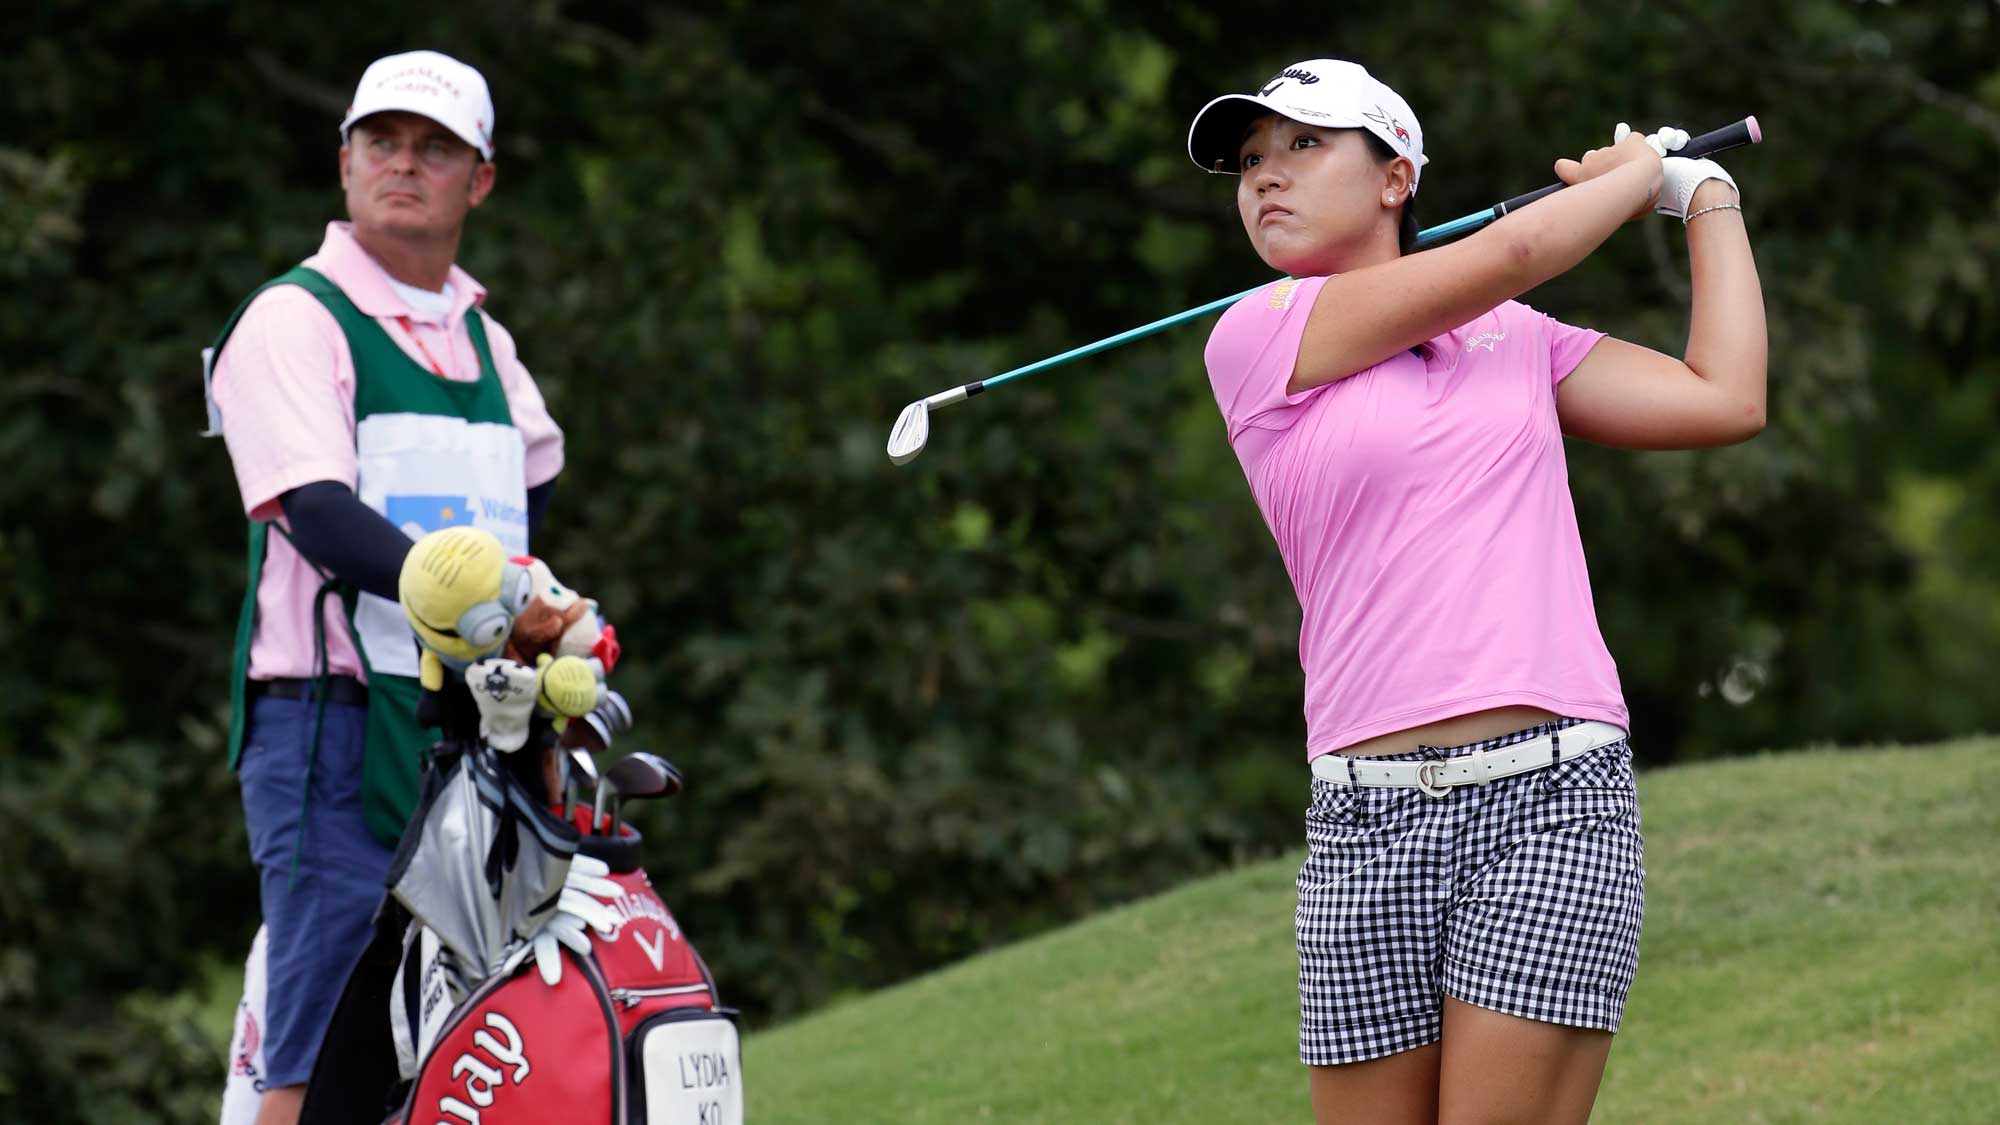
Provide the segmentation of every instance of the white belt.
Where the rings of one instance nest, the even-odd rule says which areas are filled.
[[[1431,797],[1442,797],[1456,786],[1486,782],[1535,770],[1582,756],[1626,738],[1628,732],[1609,723],[1588,721],[1522,742],[1445,759],[1418,761],[1384,761],[1326,753],[1313,760],[1311,769],[1317,779],[1339,786],[1418,788]]]

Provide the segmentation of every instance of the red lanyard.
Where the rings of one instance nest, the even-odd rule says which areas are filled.
[[[398,321],[422,353],[431,366],[434,372],[441,378],[447,378],[445,371],[414,331],[412,323],[406,315],[397,317]]]

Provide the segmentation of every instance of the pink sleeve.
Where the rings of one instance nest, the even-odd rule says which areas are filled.
[[[1272,430],[1288,429],[1295,417],[1293,409],[1318,394],[1325,384],[1291,395],[1286,390],[1293,373],[1309,313],[1327,278],[1317,277],[1301,280],[1283,279],[1234,304],[1224,313],[1210,337],[1205,354],[1212,389],[1232,440],[1248,427]]]
[[[295,487],[321,480],[354,485],[357,474],[353,410],[354,372],[345,339],[331,313],[303,289],[286,284],[259,293],[237,323],[216,362],[213,389],[246,516],[256,521],[279,517],[278,498]]]
[[[1538,313],[1542,316],[1548,333],[1552,386],[1557,385],[1578,367],[1589,352],[1606,334],[1602,332],[1573,326]]]
[[[494,360],[508,404],[512,422],[522,435],[525,446],[525,485],[531,489],[555,478],[564,467],[564,435],[551,416],[538,386],[519,358],[516,344],[510,333],[491,316],[485,316],[485,323]]]

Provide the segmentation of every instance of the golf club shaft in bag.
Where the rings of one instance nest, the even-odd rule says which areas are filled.
[[[1261,285],[1117,334],[1010,371],[956,387],[909,404],[898,417],[887,444],[887,453],[894,464],[905,464],[921,453],[928,439],[928,412],[961,402],[998,385],[1126,344],[1225,308],[1265,287]],[[1420,232],[1414,248],[1420,251],[1479,230],[1506,215],[1569,186],[1558,182]],[[1762,140],[1761,130],[1754,115],[1727,126],[1692,138],[1674,156],[1700,158]]]

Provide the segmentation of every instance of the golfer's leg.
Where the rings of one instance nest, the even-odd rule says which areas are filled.
[[[1309,1067],[1311,1096],[1315,1125],[1433,1125],[1437,1120],[1440,1056],[1438,1043],[1367,1061],[1335,1066]]]
[[[1311,1098],[1317,1125],[1431,1125],[1435,1120],[1440,1028],[1438,962],[1445,894],[1434,874],[1444,834],[1435,806],[1414,791],[1360,790],[1315,781],[1307,822],[1309,851],[1298,878],[1296,924],[1301,1009],[1300,1059],[1309,1066]]]
[[[1439,1123],[1580,1123],[1587,1120],[1635,972],[1643,913],[1642,847],[1629,748],[1620,743],[1540,771],[1502,780],[1479,790],[1481,816],[1469,824],[1456,856],[1468,874],[1458,886],[1445,943]]]
[[[1614,1036],[1608,1031],[1564,1026],[1502,1014],[1447,997],[1444,1008],[1442,1054],[1439,1065],[1437,1125],[1581,1125],[1588,1120]]]

